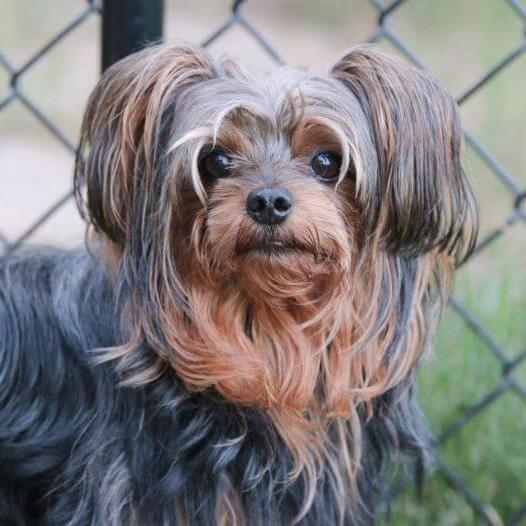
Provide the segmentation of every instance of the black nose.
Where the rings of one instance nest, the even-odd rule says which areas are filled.
[[[290,193],[284,189],[276,188],[260,188],[250,192],[247,199],[246,205],[248,214],[258,223],[266,225],[275,225],[284,221],[291,211],[292,207],[292,199]]]

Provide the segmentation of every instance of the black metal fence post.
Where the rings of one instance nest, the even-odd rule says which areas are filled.
[[[115,62],[150,43],[160,40],[163,35],[164,0],[104,0],[102,14],[102,67],[103,71]]]

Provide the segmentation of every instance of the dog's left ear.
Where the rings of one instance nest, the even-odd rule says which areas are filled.
[[[459,261],[473,249],[477,230],[477,208],[468,182],[461,167],[460,156],[462,132],[456,103],[446,89],[435,79],[425,72],[390,56],[373,46],[362,46],[349,51],[331,70],[332,75],[346,86],[357,99],[368,121],[377,158],[378,174],[364,174],[364,211],[369,232],[378,232],[387,250],[409,256],[418,255],[436,248],[452,253]]]

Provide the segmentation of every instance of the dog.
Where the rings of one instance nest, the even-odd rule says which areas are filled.
[[[230,60],[217,61],[201,49],[180,42],[151,46],[109,67],[91,94],[83,122],[75,170],[75,193],[81,213],[88,223],[87,250],[23,249],[0,260],[0,523],[4,525],[369,525],[389,483],[393,465],[424,467],[430,444],[413,394],[416,368],[432,337],[440,311],[450,292],[454,269],[471,253],[477,236],[477,207],[460,161],[462,131],[455,101],[436,79],[375,47],[361,45],[345,53],[326,73],[285,66],[266,74],[255,73]]]

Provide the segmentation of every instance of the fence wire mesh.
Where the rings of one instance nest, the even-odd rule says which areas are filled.
[[[0,98],[0,113],[17,101],[30,113],[48,130],[49,134],[74,157],[76,149],[75,140],[62,131],[59,125],[47,115],[32,98],[25,93],[22,84],[24,77],[42,60],[49,54],[71,33],[77,29],[91,17],[100,11],[100,5],[94,0],[88,0],[85,6],[42,46],[37,48],[20,66],[15,67],[5,53],[0,48],[0,67],[9,77],[9,88],[6,95]],[[70,189],[54,203],[23,232],[13,239],[10,238],[7,232],[3,232],[0,224],[0,248],[5,252],[13,251],[29,238],[73,197],[73,190]]]
[[[506,349],[479,318],[458,299],[454,296],[450,301],[450,309],[464,322],[466,329],[474,334],[484,352],[491,353],[495,360],[495,367],[500,368],[500,380],[479,399],[465,408],[460,416],[443,428],[436,436],[438,454],[437,467],[439,473],[450,487],[459,494],[474,511],[484,524],[514,526],[526,523],[526,494],[522,505],[509,516],[503,518],[491,504],[484,501],[440,455],[441,447],[473,419],[507,393],[512,393],[526,402],[526,386],[517,379],[514,373],[519,365],[526,361],[526,341],[522,349]],[[41,122],[49,132],[72,156],[75,152],[75,140],[64,133],[58,124],[48,117],[35,101],[24,92],[22,81],[35,65],[56,48],[68,34],[74,31],[88,19],[102,11],[97,0],[88,0],[83,8],[43,45],[37,49],[22,65],[15,67],[7,55],[0,50],[0,67],[9,77],[9,88],[7,94],[0,98],[0,112],[16,101]],[[508,195],[511,204],[509,212],[501,218],[499,223],[481,238],[468,264],[517,224],[526,226],[526,188],[521,179],[506,169],[501,163],[468,129],[464,130],[466,144],[475,153],[491,172]],[[240,28],[277,64],[285,63],[278,51],[256,24],[245,15],[244,8],[252,0],[235,0],[223,21],[216,29],[199,41],[197,34],[195,40],[205,47],[211,46],[235,28]],[[457,98],[458,105],[463,105],[526,53],[526,6],[518,0],[498,0],[504,9],[509,9],[522,25],[523,31],[517,38],[516,46],[498,60],[482,75],[473,81]],[[389,3],[378,0],[369,0],[376,13],[376,26],[367,41],[373,43],[388,42],[410,61],[422,69],[426,67],[417,54],[391,26],[391,19],[398,13],[410,8],[408,0],[395,0]],[[72,191],[68,191],[19,235],[14,238],[0,228],[0,252],[11,252],[31,237],[73,197]],[[523,409],[526,415],[526,404]]]

